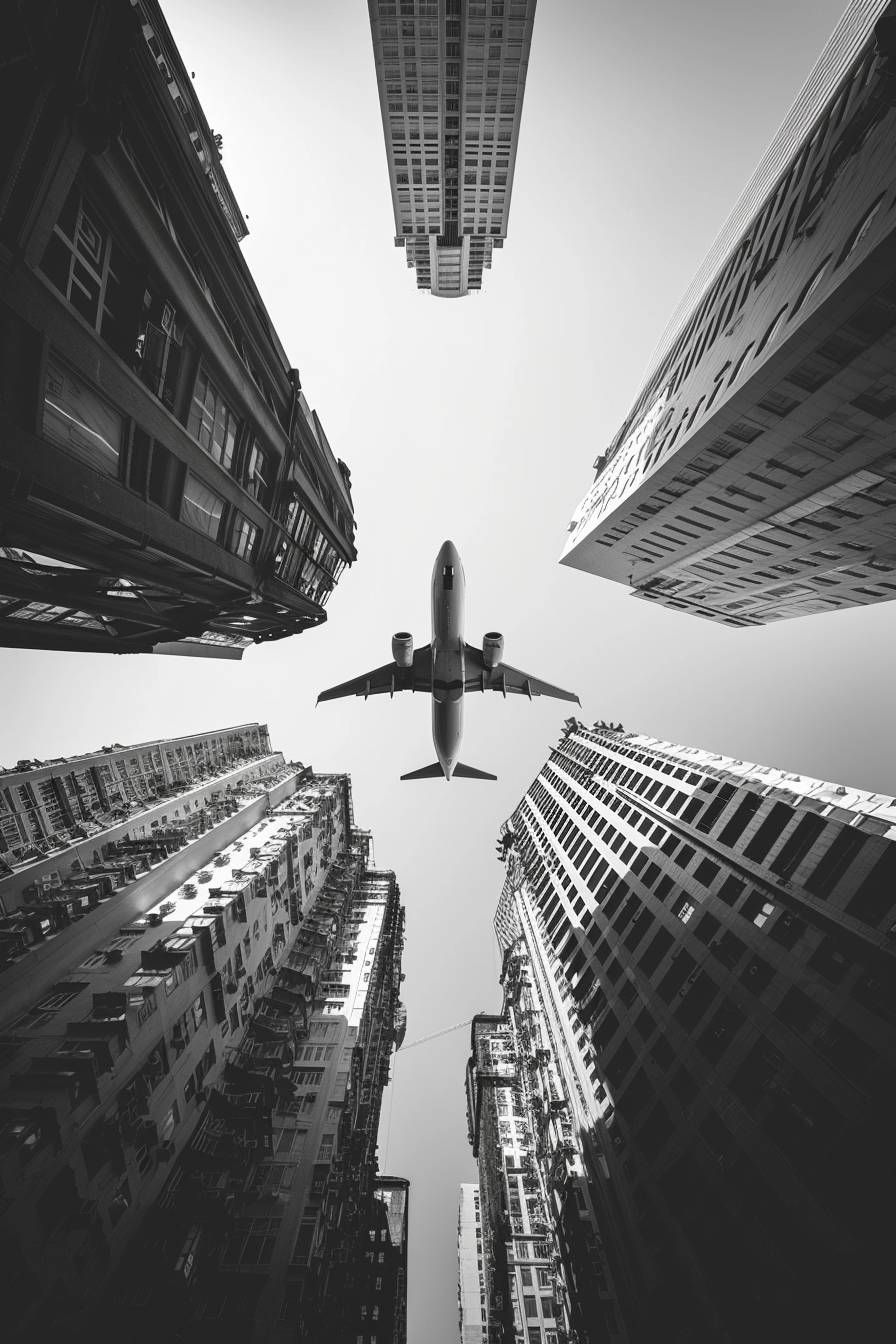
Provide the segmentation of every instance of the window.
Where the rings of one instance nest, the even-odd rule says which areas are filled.
[[[128,358],[136,336],[136,321],[130,331],[130,341],[123,310],[133,308],[133,295],[124,292],[135,287],[127,285],[126,265],[111,237],[110,231],[89,203],[74,189],[68,197],[42,260],[41,267],[49,280],[91,326],[123,357]]]
[[[220,531],[224,507],[224,500],[197,478],[188,472],[185,486],[180,519],[191,527],[217,541]]]
[[[88,987],[88,982],[73,982],[63,981],[55,984],[29,1012],[15,1022],[14,1029],[25,1029],[42,1026],[51,1019],[53,1015],[66,1005],[84,989]]]
[[[236,513],[232,533],[231,549],[235,555],[248,561],[254,560],[260,529],[240,513]]]
[[[188,431],[210,455],[226,469],[230,469],[233,461],[238,425],[236,418],[204,371],[200,370],[196,383],[188,423]]]
[[[47,440],[72,453],[92,467],[106,474],[117,476],[123,433],[123,418],[114,407],[91,388],[65,364],[51,354],[47,364],[42,431]]]
[[[244,477],[247,491],[262,505],[266,507],[269,497],[272,472],[272,467],[268,455],[259,448],[257,443],[253,436],[246,452]]]

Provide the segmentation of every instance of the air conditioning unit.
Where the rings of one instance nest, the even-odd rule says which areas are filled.
[[[156,1150],[157,1155],[160,1161],[169,1161],[175,1156],[176,1150],[176,1144],[170,1139],[159,1144]]]

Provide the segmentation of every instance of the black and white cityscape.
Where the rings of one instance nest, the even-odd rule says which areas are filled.
[[[84,0],[15,0],[3,13],[0,143],[0,1238],[4,1339],[197,1344],[820,1344],[889,1339],[896,1110],[896,732],[893,709],[896,561],[896,0],[540,0]]]

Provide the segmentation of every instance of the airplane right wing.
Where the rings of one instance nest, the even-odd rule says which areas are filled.
[[[486,667],[480,649],[467,643],[465,649],[466,674],[465,692],[488,691],[499,691],[505,696],[509,694],[522,694],[532,698],[542,695],[581,704],[579,697],[575,694],[534,677],[527,673],[502,662],[492,669]]]
[[[414,652],[412,666],[408,668],[400,667],[393,661],[351,680],[325,690],[318,695],[317,702],[353,696],[362,696],[366,699],[369,695],[389,693],[390,697],[400,691],[432,691],[432,662],[431,647],[427,646]]]

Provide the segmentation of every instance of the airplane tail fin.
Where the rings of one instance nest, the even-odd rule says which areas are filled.
[[[444,772],[440,762],[437,761],[431,765],[423,767],[417,770],[399,776],[401,780],[415,780],[420,779],[444,777]]]
[[[497,781],[497,776],[492,774],[461,763],[458,763],[454,768],[453,777],[488,780],[493,781]]]

